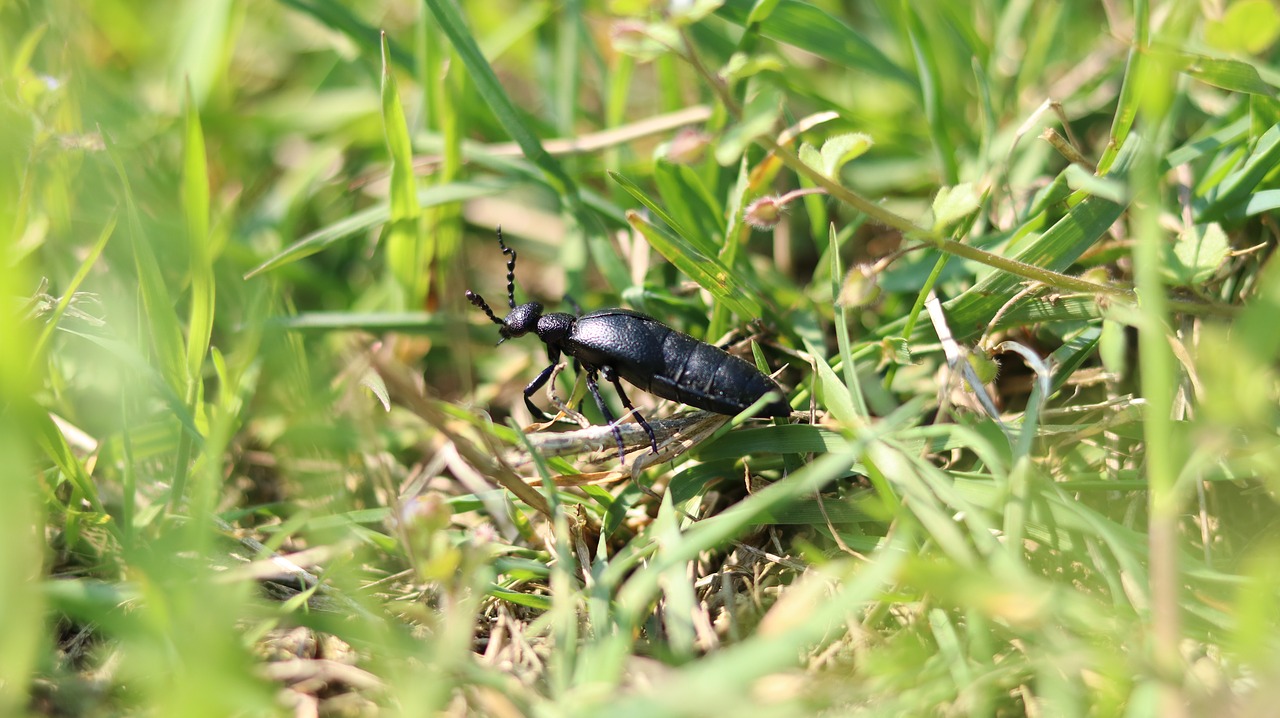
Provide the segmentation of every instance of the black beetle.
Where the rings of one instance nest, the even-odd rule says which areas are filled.
[[[506,246],[499,227],[497,237],[503,253],[507,255],[507,292],[510,311],[504,319],[499,319],[481,296],[467,289],[466,298],[500,328],[500,343],[533,332],[545,343],[551,364],[523,389],[524,402],[535,417],[550,418],[532,403],[530,396],[546,384],[563,352],[575,359],[575,365],[586,372],[587,386],[603,417],[612,425],[616,421],[598,389],[599,374],[614,385],[624,406],[634,414],[650,439],[654,454],[659,450],[653,430],[628,399],[619,382],[620,378],[657,396],[716,413],[736,416],[771,391],[778,397],[762,407],[758,417],[789,417],[791,409],[778,385],[749,362],[671,328],[646,315],[622,308],[602,309],[577,316],[566,313],[543,313],[543,306],[535,301],[516,306],[514,298],[515,251]],[[620,430],[614,426],[620,459],[626,455]]]

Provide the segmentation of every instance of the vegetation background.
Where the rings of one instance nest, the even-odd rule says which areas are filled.
[[[1269,0],[882,2],[604,2],[8,0],[0,3],[0,668],[0,715],[101,715],[1270,715],[1280,683],[1280,536],[1276,519],[1280,270],[1276,262],[1280,105],[1276,102],[1279,13]],[[501,309],[506,284],[496,225],[519,254],[516,299],[636,308],[778,371],[795,417],[719,430],[654,462],[630,423],[627,466],[620,469],[608,430],[533,431],[519,391],[546,363],[533,338],[492,347],[498,330],[462,298],[470,287]],[[630,392],[656,427],[710,433],[718,422]],[[571,370],[554,385],[561,397],[583,398]]]

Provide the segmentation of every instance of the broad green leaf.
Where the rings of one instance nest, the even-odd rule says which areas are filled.
[[[1276,87],[1263,80],[1254,66],[1239,60],[1216,58],[1188,55],[1183,58],[1186,64],[1183,72],[1209,85],[1236,92],[1276,97]]]
[[[823,159],[819,150],[812,145],[806,142],[801,144],[798,153],[801,160],[808,166],[821,172],[823,171]]]
[[[863,426],[862,415],[856,407],[850,389],[834,371],[824,358],[815,352],[818,347],[807,346],[817,370],[820,405],[826,408],[842,427],[853,429]]]
[[[822,170],[829,177],[836,178],[842,166],[846,163],[864,154],[873,146],[874,142],[870,136],[864,133],[848,133],[827,139],[820,150],[823,161]]]
[[[1237,0],[1227,3],[1225,12],[1218,18],[1209,17],[1204,30],[1204,40],[1212,46],[1227,53],[1239,53],[1258,54],[1275,43],[1280,34],[1280,8],[1271,0]]]
[[[1185,286],[1199,284],[1209,279],[1216,271],[1230,250],[1228,239],[1221,226],[1215,223],[1204,225],[1197,225],[1180,234],[1165,265],[1171,279],[1175,284]]]
[[[1274,211],[1280,208],[1280,190],[1274,189],[1260,191],[1250,195],[1240,211],[1243,216],[1254,216]]]
[[[748,26],[759,24],[767,20],[779,4],[780,0],[756,0],[749,13],[745,24]]]
[[[844,164],[865,153],[874,143],[870,136],[863,133],[849,133],[830,138],[823,143],[821,151],[806,143],[802,144],[799,151],[800,158],[808,165],[829,178],[838,179],[840,170]]]
[[[958,222],[980,208],[980,200],[972,183],[962,183],[955,186],[941,188],[935,197],[932,207],[934,218],[934,231],[942,231],[947,227]]]

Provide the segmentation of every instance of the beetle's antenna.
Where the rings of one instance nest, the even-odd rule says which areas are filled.
[[[492,322],[501,326],[505,326],[503,321],[496,316],[482,297],[476,293],[470,290],[466,290],[465,295],[468,300],[475,306],[481,309]]]
[[[517,255],[515,251],[505,245],[500,226],[497,226],[497,237],[503,253],[510,256],[507,265],[508,270],[507,277],[507,285],[509,304],[510,308],[514,309],[516,305],[514,298],[514,272]]]

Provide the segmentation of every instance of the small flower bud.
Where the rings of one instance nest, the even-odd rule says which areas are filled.
[[[780,223],[785,205],[780,197],[774,196],[764,196],[749,204],[744,214],[745,221],[754,228],[763,231],[771,231]]]

